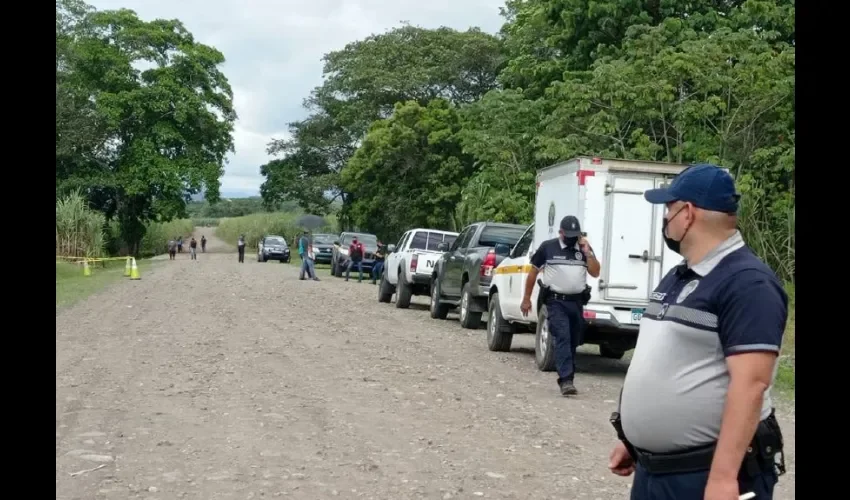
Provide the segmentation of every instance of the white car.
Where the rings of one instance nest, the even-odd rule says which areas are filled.
[[[390,303],[393,293],[397,294],[396,307],[401,308],[409,307],[413,295],[430,295],[430,284],[432,272],[437,261],[443,254],[443,249],[449,247],[457,239],[458,233],[431,229],[418,228],[407,231],[399,241],[398,246],[389,245],[388,249],[391,253],[387,256],[378,291],[378,302]]]

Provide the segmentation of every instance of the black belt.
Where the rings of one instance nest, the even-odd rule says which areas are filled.
[[[582,294],[564,294],[556,292],[550,292],[548,296],[552,299],[565,301],[580,302],[582,301]]]
[[[653,474],[684,473],[702,471],[710,469],[716,445],[709,445],[671,453],[651,453],[641,449],[635,448],[636,460],[648,473]]]

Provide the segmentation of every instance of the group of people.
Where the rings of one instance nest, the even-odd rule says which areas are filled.
[[[776,274],[747,247],[737,227],[738,196],[731,175],[712,164],[687,167],[668,187],[648,191],[643,195],[649,203],[666,206],[661,233],[667,248],[683,256],[684,261],[666,274],[652,294],[640,324],[638,341],[627,372],[617,408],[610,420],[620,441],[609,457],[609,469],[619,476],[635,475],[631,491],[631,500],[737,500],[741,498],[770,499],[784,467],[783,442],[770,397],[788,312],[787,296]],[[567,215],[560,223],[559,237],[542,243],[531,258],[532,268],[525,285],[520,311],[529,314],[532,291],[540,274],[554,347],[560,393],[567,397],[578,393],[574,384],[576,347],[582,343],[583,307],[589,299],[588,274],[597,278],[602,268],[576,217]]]
[[[183,249],[183,239],[181,235],[170,240],[167,244],[167,249],[169,256],[169,260],[176,260],[176,253],[182,253]],[[196,253],[198,244],[197,240],[192,236],[189,242],[190,256],[191,260],[197,260],[197,253]],[[200,241],[202,252],[205,252],[207,240],[203,234]]]

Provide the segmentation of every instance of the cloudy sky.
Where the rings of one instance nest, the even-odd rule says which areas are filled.
[[[286,137],[286,123],[305,117],[302,101],[316,85],[321,84],[321,57],[327,52],[343,48],[345,44],[398,26],[401,21],[428,28],[447,26],[462,30],[474,25],[494,34],[503,23],[498,11],[505,0],[86,0],[99,10],[130,8],[146,21],[156,18],[180,19],[199,42],[214,46],[223,52],[227,61],[223,68],[234,90],[235,105],[239,118],[235,126],[235,154],[231,155],[222,182],[222,195],[231,197],[256,195],[263,180],[258,167],[270,160],[265,151],[269,139]]]

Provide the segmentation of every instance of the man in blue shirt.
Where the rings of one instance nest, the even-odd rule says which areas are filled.
[[[686,259],[669,272],[654,291],[641,322],[637,345],[625,379],[618,411],[611,416],[621,441],[611,453],[609,467],[616,475],[627,476],[635,472],[631,500],[735,500],[742,494],[753,492],[759,500],[772,498],[778,474],[784,472],[784,459],[777,465],[782,447],[781,433],[773,412],[770,394],[787,317],[787,297],[776,275],[746,246],[737,228],[738,195],[730,174],[714,165],[695,165],[678,174],[669,187],[647,191],[644,196],[650,203],[667,206],[662,228],[665,244]]]

